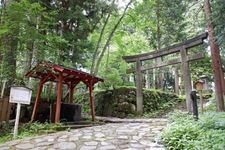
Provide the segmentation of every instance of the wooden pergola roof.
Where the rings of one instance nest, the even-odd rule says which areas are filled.
[[[40,79],[40,81],[38,89],[36,96],[34,107],[32,115],[31,121],[33,121],[36,115],[37,109],[39,103],[40,95],[42,90],[43,84],[49,81],[56,82],[57,82],[57,94],[56,105],[55,122],[59,122],[60,120],[61,99],[62,95],[62,85],[65,84],[67,85],[70,91],[70,102],[72,102],[73,98],[74,89],[77,84],[81,81],[86,85],[87,85],[89,89],[90,98],[91,110],[92,118],[93,122],[95,120],[94,103],[92,92],[94,84],[95,84],[100,81],[103,82],[104,80],[98,77],[92,75],[88,73],[77,70],[59,65],[47,62],[43,62],[38,64],[24,76],[29,77],[31,77],[35,78]]]
[[[31,77],[40,79],[46,78],[46,82],[50,81],[57,82],[57,78],[56,77],[61,73],[62,73],[63,79],[63,84],[69,84],[72,82],[76,83],[81,81],[85,84],[89,84],[91,80],[93,85],[98,82],[100,81],[103,82],[103,79],[100,78],[92,75],[88,73],[74,69],[51,63],[47,62],[43,62],[38,64],[24,76],[29,77]]]

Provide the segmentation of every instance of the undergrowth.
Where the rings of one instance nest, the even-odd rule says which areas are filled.
[[[19,127],[17,139],[23,139],[23,138],[32,136],[45,134],[52,133],[63,130],[67,129],[61,125],[63,124],[58,123],[54,124],[49,123],[45,123],[33,122],[35,123],[31,123],[23,124],[23,125]],[[7,141],[13,140],[13,126],[11,126],[7,124],[3,124],[1,128],[0,129],[0,143],[3,143]]]
[[[225,112],[217,113],[219,112],[215,112],[209,111],[211,112],[207,112],[200,116],[199,120],[195,121],[192,116],[185,113],[177,112],[173,114],[170,118],[171,123],[169,127],[163,132],[162,137],[163,140],[168,150],[224,150],[225,146]]]

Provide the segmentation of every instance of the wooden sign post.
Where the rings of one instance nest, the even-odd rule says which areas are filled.
[[[12,103],[17,103],[17,108],[15,124],[14,129],[13,137],[16,138],[18,133],[18,129],[19,121],[20,114],[21,104],[30,104],[31,97],[32,93],[32,90],[26,87],[13,86],[15,87],[11,87],[10,93],[10,97],[9,102]]]
[[[204,111],[203,106],[203,94],[202,93],[204,82],[205,81],[199,80],[195,83],[195,87],[198,92],[199,92],[200,98],[201,114],[202,112],[202,115]]]

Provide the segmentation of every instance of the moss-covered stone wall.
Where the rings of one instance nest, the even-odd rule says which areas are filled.
[[[133,117],[137,115],[136,112],[136,90],[135,88],[125,87],[120,87],[120,88],[109,90],[95,92],[95,109],[96,115],[101,116],[108,116],[124,118],[125,117]],[[143,90],[144,111],[144,115],[148,115],[153,116],[161,115],[165,112],[174,107],[178,102],[182,101],[182,99],[178,97],[178,96],[172,93],[168,93],[158,90]],[[87,100],[88,96],[81,96],[83,100],[77,100],[85,105],[84,109],[88,107],[89,100]],[[83,103],[86,102],[85,104]]]

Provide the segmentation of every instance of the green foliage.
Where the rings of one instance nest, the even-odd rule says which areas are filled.
[[[212,129],[215,130],[225,130],[225,113],[224,113],[209,112],[205,113],[202,117],[201,115],[201,120],[199,120],[199,124],[203,129],[208,130]]]
[[[105,81],[106,82],[101,83],[102,86],[103,84],[103,88],[107,88],[106,89],[111,87],[115,88],[117,86],[121,86],[122,84],[122,80],[118,70],[114,68],[110,68],[112,69],[107,69],[105,76],[104,74],[103,77]]]
[[[164,92],[160,90],[156,90],[152,89],[151,90],[147,89],[143,91],[144,105],[144,115],[147,117],[154,117],[163,114],[168,111],[175,107],[177,103],[184,100],[184,99],[179,97],[176,95],[172,93]]]
[[[89,113],[90,111],[90,106],[89,93],[78,93],[80,94],[76,94],[75,98],[77,99],[75,100],[77,104],[81,104],[82,106],[82,113]]]
[[[35,122],[33,123],[31,123],[25,124],[19,127],[18,137],[17,138],[21,139],[27,137],[37,135],[46,134],[55,132],[67,129],[63,126],[63,125],[59,123],[55,124],[47,123],[47,122],[43,124],[44,123]],[[12,131],[13,133],[13,127],[8,125],[9,124],[4,124],[0,129],[0,143],[2,143],[13,139]]]
[[[204,46],[199,46],[201,47],[197,47],[195,50],[194,49],[192,53],[199,53],[201,48],[202,49],[203,49],[202,53],[205,53],[205,57],[202,59],[195,61],[191,61],[190,64],[190,68],[192,75],[193,82],[194,81],[198,81],[201,76],[205,76],[208,77],[209,81],[213,80],[211,79],[212,75],[212,72],[211,65],[212,67],[211,60],[210,56],[206,53],[204,49],[205,49]]]
[[[225,113],[208,112],[201,116],[200,117],[199,121],[195,121],[190,115],[179,112],[180,113],[173,114],[171,118],[172,123],[170,125],[163,133],[162,136],[164,142],[169,150],[178,150],[182,149],[193,150],[199,149],[210,150],[220,150],[224,149],[225,145],[225,138],[224,140],[225,131],[224,133],[225,127],[224,129],[225,123]]]
[[[121,118],[134,116],[136,115],[135,111],[136,103],[136,92],[135,87],[130,87],[122,86],[124,87],[119,87],[109,90],[95,91],[95,110],[97,115],[110,116],[121,117]],[[166,93],[159,90],[143,90],[144,108],[144,117],[155,117],[159,115],[162,115],[169,110],[175,106],[178,102],[184,100],[175,95],[170,93]],[[83,112],[88,112],[89,110],[89,99],[88,94],[82,94],[78,96],[76,96],[76,102],[83,105],[85,111]]]
[[[213,22],[215,31],[216,33],[217,38],[217,42],[224,48],[225,44],[224,45],[225,39],[224,41],[225,31],[225,17],[224,13],[221,13],[225,11],[225,1],[221,0],[214,0],[216,1],[212,1],[211,6],[212,4],[212,14],[211,18]],[[223,52],[224,54],[224,50],[223,48]]]

